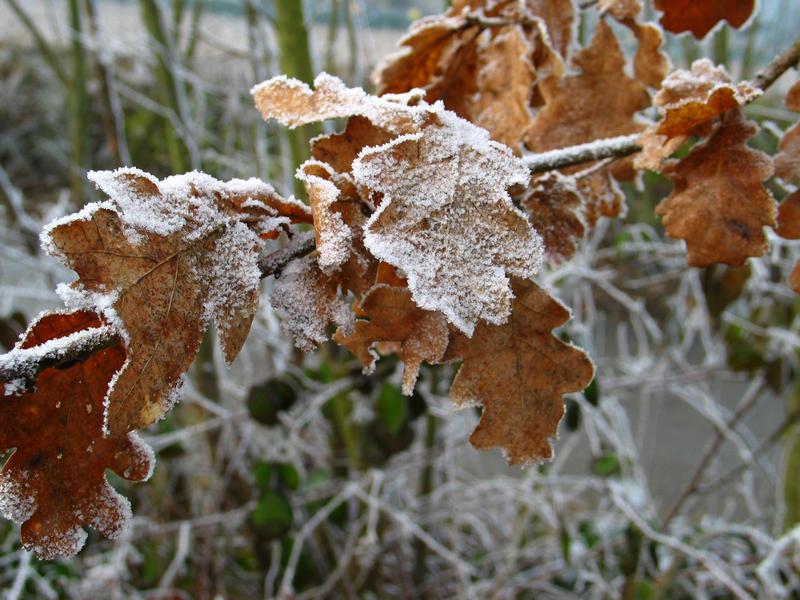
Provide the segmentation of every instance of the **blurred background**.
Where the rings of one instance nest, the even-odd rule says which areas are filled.
[[[507,467],[500,452],[478,453],[467,442],[478,412],[451,412],[446,394],[456,367],[423,368],[417,392],[408,399],[399,393],[402,364],[387,356],[369,377],[346,351],[329,343],[310,356],[295,350],[265,299],[242,355],[226,370],[214,337],[209,335],[187,380],[184,401],[143,435],[158,457],[152,480],[132,485],[108,473],[113,484],[133,503],[134,523],[124,539],[112,543],[91,533],[86,548],[74,559],[41,561],[20,548],[18,526],[0,521],[0,593],[5,598],[359,598],[675,598],[800,597],[800,456],[797,299],[784,282],[800,253],[799,245],[773,236],[770,254],[741,268],[688,269],[682,242],[666,239],[652,208],[672,189],[668,181],[649,172],[627,188],[628,217],[599,224],[571,263],[542,273],[541,280],[573,310],[573,319],[558,334],[584,347],[597,363],[597,380],[582,394],[569,395],[553,463],[524,469]],[[42,252],[37,239],[42,225],[101,197],[84,178],[87,170],[133,165],[161,177],[197,169],[221,179],[260,177],[284,194],[301,193],[292,175],[307,154],[309,133],[262,122],[249,93],[252,85],[282,72],[308,81],[322,69],[369,91],[375,62],[393,51],[411,21],[446,10],[447,0],[127,0],[0,0],[0,344],[5,351],[38,311],[60,307],[54,285],[74,276]],[[763,0],[749,26],[739,32],[724,25],[702,41],[668,34],[667,50],[677,68],[706,55],[739,78],[751,78],[800,31],[791,0]],[[797,73],[791,72],[746,111],[763,126],[751,144],[774,154],[782,131],[798,119],[782,102]],[[577,35],[587,42],[597,17],[589,1]],[[628,31],[614,27],[627,51],[634,47]],[[794,188],[768,182],[778,199]]]

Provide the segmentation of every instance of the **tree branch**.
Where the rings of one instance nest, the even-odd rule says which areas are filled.
[[[43,370],[54,367],[65,367],[75,362],[82,362],[97,352],[115,346],[123,341],[120,335],[111,325],[82,330],[61,338],[55,338],[35,347],[23,349],[14,349],[0,356],[0,382],[18,382],[20,388],[30,391],[34,389],[37,376]],[[281,270],[292,260],[311,252],[315,246],[314,230],[296,234],[288,245],[262,258],[258,263],[262,278],[272,275],[278,276]]]
[[[587,143],[541,153],[523,156],[523,160],[533,174],[607,158],[620,158],[641,151],[642,147],[637,144],[638,134],[601,139]]]
[[[789,48],[776,57],[751,80],[751,84],[756,87],[765,91],[787,70],[800,62],[800,37],[798,37]]]

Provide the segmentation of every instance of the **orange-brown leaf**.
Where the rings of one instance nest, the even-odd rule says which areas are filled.
[[[521,203],[526,210],[530,223],[543,239],[547,256],[551,261],[560,262],[570,259],[577,249],[576,242],[584,237],[587,229],[583,199],[572,179],[562,175],[557,172],[552,172],[534,180],[522,199]]]
[[[778,208],[777,224],[776,231],[780,236],[786,239],[800,239],[800,190],[797,190],[783,199]]]
[[[129,342],[127,360],[108,395],[107,425],[110,433],[117,434],[149,425],[163,415],[173,403],[175,389],[194,358],[209,322],[215,322],[226,361],[232,361],[243,345],[258,304],[260,278],[257,249],[262,245],[260,236],[294,219],[261,200],[271,193],[271,187],[256,181],[223,183],[197,172],[160,181],[136,169],[121,169],[114,172],[91,173],[90,177],[112,198],[106,202],[87,206],[83,211],[52,224],[47,232],[47,249],[78,273],[79,279],[64,290],[65,301],[76,306],[102,305],[110,319],[122,329]],[[304,213],[299,202],[285,201],[296,214]]]
[[[46,369],[38,375],[35,392],[16,395],[5,392],[0,407],[0,452],[16,447],[0,473],[0,508],[4,515],[21,524],[22,545],[42,558],[74,555],[83,545],[87,535],[82,526],[88,525],[112,540],[121,534],[130,519],[130,504],[106,482],[105,468],[133,482],[148,478],[153,466],[153,454],[136,435],[127,431],[108,437],[103,435],[104,413],[103,403],[110,380],[125,362],[125,349],[118,345],[93,354],[84,361],[67,367]],[[106,324],[93,312],[49,313],[31,325],[18,348],[31,348],[53,339]]]
[[[707,266],[714,263],[722,263],[739,266],[750,256],[760,256],[769,248],[763,226],[775,226],[776,209],[774,200],[762,183],[773,173],[772,161],[767,154],[748,148],[745,143],[758,129],[753,123],[745,120],[741,109],[726,113],[710,137],[702,143],[697,144],[685,158],[668,163],[663,172],[676,184],[673,192],[656,207],[657,214],[664,216],[663,223],[669,236],[687,240],[687,262],[693,266]]]
[[[695,128],[713,119],[724,112],[743,105],[762,93],[748,82],[733,83],[731,77],[722,66],[717,67],[707,59],[701,59],[693,63],[690,71],[679,70],[666,77],[662,83],[662,88],[652,100],[664,117],[657,125],[656,133],[670,137],[689,133]]]
[[[701,39],[722,20],[726,20],[730,25],[737,28],[743,25],[749,18],[753,11],[755,0],[654,0],[654,7],[664,13],[660,20],[663,27],[670,32],[679,33],[690,30],[697,39]]]
[[[434,364],[440,361],[448,345],[448,323],[442,314],[421,309],[414,303],[409,289],[378,284],[359,302],[358,311],[370,320],[357,319],[353,332],[349,335],[340,329],[333,337],[336,342],[348,348],[361,362],[366,372],[373,371],[376,357],[370,350],[377,342],[396,342],[398,356],[404,363],[402,392],[407,395],[412,394],[421,363],[425,361]]]
[[[797,123],[786,131],[779,145],[780,152],[775,156],[775,174],[786,182],[792,182],[796,177],[800,177],[800,123]],[[800,111],[800,82],[797,82],[788,92],[785,103],[787,108],[796,111]]]
[[[479,324],[472,339],[457,333],[447,352],[447,357],[464,361],[451,387],[450,398],[455,408],[479,405],[483,407],[482,416],[470,439],[475,448],[484,449],[501,446],[511,464],[538,462],[552,457],[551,439],[556,436],[558,425],[564,413],[563,394],[580,391],[591,382],[594,372],[593,364],[583,351],[559,340],[551,330],[564,324],[569,318],[568,310],[532,281],[513,280],[514,298],[512,317],[501,326]]]

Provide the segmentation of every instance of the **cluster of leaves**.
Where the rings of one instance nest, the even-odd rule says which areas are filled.
[[[377,97],[321,73],[312,86],[281,76],[257,85],[252,92],[261,115],[291,127],[332,119],[347,119],[342,132],[316,138],[298,174],[309,196],[309,205],[280,197],[270,185],[256,180],[221,182],[197,172],[160,180],[135,168],[90,173],[90,179],[110,198],[50,224],[42,236],[45,249],[79,274],[75,283],[58,287],[70,311],[47,314],[31,325],[13,354],[51,352],[60,339],[81,334],[91,343],[103,330],[117,336],[86,360],[57,365],[7,382],[0,414],[4,448],[18,448],[0,475],[0,509],[23,525],[23,543],[44,557],[77,552],[83,543],[85,523],[112,537],[125,523],[127,503],[106,484],[105,466],[132,480],[146,479],[153,462],[133,433],[163,417],[172,405],[207,327],[214,323],[226,361],[233,361],[244,343],[259,302],[259,280],[267,271],[259,260],[271,238],[300,238],[297,225],[313,225],[316,254],[283,260],[270,300],[300,348],[313,351],[335,324],[333,340],[352,351],[369,373],[380,356],[395,352],[404,364],[403,393],[412,394],[422,363],[462,362],[449,394],[455,407],[483,406],[482,416],[470,440],[477,448],[503,447],[510,464],[548,460],[564,407],[562,396],[586,388],[595,370],[587,354],[552,333],[569,319],[569,310],[533,280],[541,268],[570,260],[585,233],[602,217],[618,217],[626,211],[618,181],[631,180],[644,168],[664,173],[676,186],[658,208],[669,236],[686,239],[689,265],[738,264],[767,250],[766,225],[788,238],[800,235],[797,191],[778,208],[763,182],[773,174],[773,159],[745,145],[757,127],[745,119],[742,107],[761,92],[755,84],[733,81],[725,71],[705,60],[671,74],[658,24],[642,22],[640,0],[603,0],[582,10],[596,11],[600,20],[588,46],[575,48],[574,31],[579,15],[573,0],[456,0],[446,14],[419,20],[402,41],[402,51],[384,60],[376,72]],[[564,167],[532,176],[522,157],[624,135],[638,135],[642,150],[637,156]],[[703,35],[721,18],[739,26],[752,12],[752,3],[656,1],[665,28]],[[796,127],[787,132],[775,161],[776,174],[789,182],[798,175],[800,138]],[[630,75],[611,20],[627,28],[638,41]],[[697,142],[681,160],[668,157],[688,141]],[[655,105],[662,118],[650,123],[640,112]],[[786,102],[797,110],[797,85]],[[277,495],[265,484],[261,502]],[[798,291],[799,273],[789,283]]]

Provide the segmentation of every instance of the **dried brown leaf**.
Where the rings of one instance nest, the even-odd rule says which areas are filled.
[[[642,10],[642,5],[641,0],[599,0],[597,7],[598,11],[603,12],[609,12],[617,21],[631,20],[636,18]]]
[[[110,380],[125,362],[125,349],[119,345],[95,353],[82,362],[60,368],[48,368],[38,375],[35,392],[16,395],[4,391],[0,413],[0,452],[16,448],[0,473],[0,509],[5,516],[21,524],[22,545],[41,558],[74,555],[83,545],[87,536],[82,526],[89,525],[108,538],[115,539],[125,530],[130,519],[130,504],[112,488],[106,480],[105,469],[110,469],[127,480],[140,481],[148,478],[154,464],[152,451],[133,433],[124,432],[106,437],[103,432],[104,416],[104,400]],[[30,326],[18,348],[32,348],[51,340],[105,324],[96,314],[85,310],[71,313],[51,313],[43,316]]]
[[[727,111],[745,104],[762,93],[747,81],[734,84],[730,76],[722,66],[715,66],[707,59],[701,59],[693,63],[690,71],[678,70],[666,77],[662,83],[662,88],[654,97],[653,102],[664,116],[655,129],[657,134],[672,137],[687,133]]]
[[[534,180],[531,187],[527,190],[521,201],[532,227],[542,236],[547,257],[554,262],[560,262],[568,260],[573,256],[577,248],[576,243],[585,236],[587,228],[583,198],[577,188],[573,179],[556,172],[552,172]]]
[[[663,223],[669,237],[686,239],[688,264],[695,266],[707,266],[714,263],[723,263],[740,267],[749,256],[760,256],[769,248],[763,226],[775,226],[776,209],[774,200],[762,183],[773,174],[772,161],[767,154],[748,148],[745,143],[757,130],[755,124],[745,119],[740,109],[725,114],[709,138],[695,146],[684,159],[668,162],[663,172],[676,184],[673,192],[656,207],[657,214],[664,216]]]
[[[776,231],[780,236],[786,239],[800,239],[800,190],[797,190],[783,199],[778,208],[777,224]]]
[[[755,0],[654,0],[654,7],[664,13],[660,20],[663,27],[670,32],[679,33],[690,30],[697,39],[701,39],[722,20],[726,20],[732,27],[740,27],[751,17],[755,4]]]
[[[564,324],[569,318],[568,310],[532,281],[512,280],[515,297],[511,319],[502,325],[479,324],[472,339],[456,333],[445,357],[464,361],[451,387],[450,397],[455,409],[481,405],[483,409],[481,419],[469,440],[476,448],[485,449],[501,446],[511,464],[538,462],[552,457],[551,439],[556,436],[558,425],[564,413],[563,394],[580,391],[591,382],[594,372],[593,364],[583,351],[559,340],[551,330]]]
[[[92,172],[89,177],[112,199],[100,204],[89,205],[79,213],[53,223],[47,230],[45,240],[48,251],[78,273],[79,279],[62,291],[66,302],[75,306],[100,306],[128,339],[128,358],[107,397],[107,427],[113,435],[149,425],[164,414],[175,400],[174,390],[194,358],[208,323],[215,322],[226,361],[232,362],[246,339],[258,302],[260,274],[257,264],[260,239],[296,217],[280,215],[284,202],[291,212],[310,217],[299,202],[281,200],[270,206],[276,195],[271,187],[256,180],[223,183],[199,172],[160,180],[135,169],[121,169],[114,172]]]
[[[779,152],[775,157],[775,174],[786,182],[792,182],[796,177],[800,177],[800,123],[797,123],[786,131],[779,145]],[[797,82],[788,92],[785,103],[787,108],[796,111],[800,111],[800,82]]]
[[[421,309],[413,302],[410,291],[404,288],[378,284],[359,301],[358,312],[370,320],[355,320],[354,331],[348,335],[341,328],[334,336],[334,340],[347,348],[359,358],[367,373],[373,370],[376,357],[370,350],[376,343],[391,342],[396,343],[396,352],[404,364],[402,392],[407,395],[412,394],[422,360],[434,364],[440,361],[448,345],[448,324],[442,314]]]

